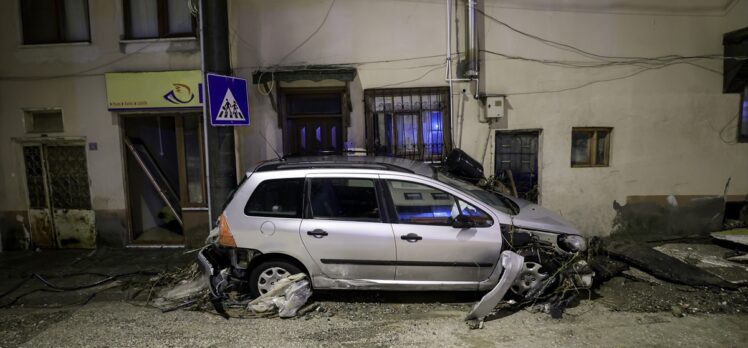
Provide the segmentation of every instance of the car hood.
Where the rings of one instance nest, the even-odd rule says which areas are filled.
[[[513,216],[513,224],[517,227],[560,233],[573,234],[579,235],[580,233],[578,229],[559,215],[547,209],[523,199],[512,197],[508,197],[519,206],[520,210],[518,214]]]

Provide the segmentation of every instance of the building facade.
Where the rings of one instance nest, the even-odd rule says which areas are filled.
[[[748,27],[748,0],[713,0],[696,7],[687,2],[654,1],[645,5],[633,0],[607,6],[580,0],[561,8],[552,1],[524,2],[508,0],[481,0],[475,13],[475,49],[471,51],[467,8],[463,1],[421,0],[291,0],[271,2],[230,0],[228,17],[230,57],[233,75],[250,79],[250,126],[235,128],[237,175],[258,162],[278,155],[332,153],[392,155],[437,162],[452,148],[461,148],[484,165],[486,175],[506,178],[510,172],[520,195],[538,201],[572,221],[588,236],[635,232],[664,234],[706,221],[727,202],[744,203],[748,194],[748,143],[740,142],[740,93],[723,93],[723,34]],[[0,188],[0,229],[5,246],[90,247],[97,245],[195,245],[207,233],[200,75],[201,59],[196,2],[157,0],[56,1],[3,1],[0,67]],[[476,56],[479,65],[470,67],[471,56]],[[480,71],[468,82],[471,69]]]

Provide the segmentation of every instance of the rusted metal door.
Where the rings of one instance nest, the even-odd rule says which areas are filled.
[[[65,248],[94,248],[96,244],[95,218],[91,205],[89,182],[87,170],[85,146],[77,144],[43,144],[31,146],[25,146],[24,151],[30,207],[29,214],[33,242],[36,246],[46,248],[52,247]]]
[[[23,151],[26,173],[27,190],[29,199],[29,208],[28,212],[32,241],[33,245],[42,248],[52,248],[56,247],[51,211],[49,208],[49,203],[44,158],[41,145],[36,145],[32,146],[24,146]]]

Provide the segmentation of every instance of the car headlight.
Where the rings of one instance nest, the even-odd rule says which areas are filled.
[[[587,248],[587,242],[585,238],[578,235],[565,234],[558,237],[558,245],[564,250],[568,252],[584,252]]]

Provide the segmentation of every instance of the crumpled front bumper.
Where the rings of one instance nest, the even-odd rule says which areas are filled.
[[[504,297],[521,271],[524,263],[524,257],[512,251],[507,250],[501,253],[501,263],[504,271],[497,285],[492,290],[482,297],[480,301],[474,305],[472,309],[468,314],[465,320],[477,320],[481,321],[494,310],[497,305]]]
[[[222,255],[217,250],[217,246],[210,244],[201,249],[198,254],[198,263],[203,274],[205,276],[208,283],[210,292],[213,297],[223,297],[223,294],[218,292],[218,285],[220,284],[221,270],[225,267],[221,261]]]

